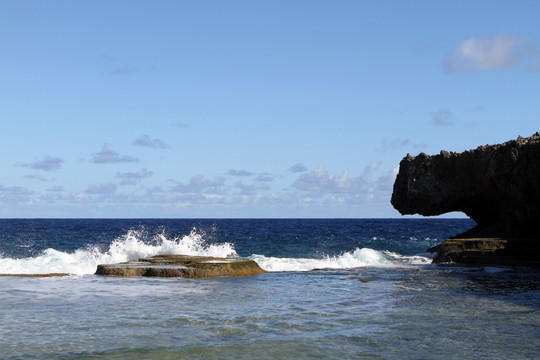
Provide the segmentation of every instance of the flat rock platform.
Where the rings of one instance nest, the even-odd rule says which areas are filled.
[[[451,238],[427,250],[429,252],[437,252],[432,263],[446,263],[481,264],[508,265],[513,266],[517,265],[535,267],[540,267],[540,239],[493,238]]]
[[[228,258],[199,256],[179,255],[159,255],[148,258],[144,258],[123,263],[98,265],[97,269],[95,274],[109,276],[137,277],[141,276],[158,277],[173,277],[196,278],[224,276],[239,276],[266,273],[255,261],[242,258]]]

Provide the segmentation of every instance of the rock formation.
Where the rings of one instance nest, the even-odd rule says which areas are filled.
[[[475,228],[463,235],[467,237],[499,237],[538,238],[540,221],[540,132],[528,138],[519,138],[502,144],[481,146],[474,150],[458,153],[443,151],[438,155],[430,156],[422,153],[416,157],[408,155],[400,162],[400,169],[395,182],[391,202],[394,207],[402,214],[438,215],[453,211],[462,211],[478,224]]]
[[[528,138],[519,138],[502,144],[481,146],[476,149],[460,153],[441,151],[439,155],[430,156],[422,153],[415,157],[408,154],[400,163],[400,169],[394,185],[391,203],[402,214],[438,215],[449,212],[458,211],[465,213],[477,223],[476,227],[427,251],[438,252],[433,262],[447,262],[480,263],[519,265],[540,265],[540,234],[539,228],[540,224],[540,133],[536,133]]]
[[[515,239],[493,238],[451,238],[436,246],[427,250],[429,252],[435,252],[437,253],[433,260],[434,263],[447,263],[451,262],[471,264],[492,264],[503,265],[540,266],[540,240],[534,239]]]
[[[249,275],[264,273],[265,271],[259,267],[257,263],[249,259],[237,258],[225,258],[179,255],[160,255],[149,258],[145,258],[123,263],[116,264],[98,265],[96,272],[97,275],[120,276],[130,277],[139,276],[170,277],[200,278],[205,277]]]

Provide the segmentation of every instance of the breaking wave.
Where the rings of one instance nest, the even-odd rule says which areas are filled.
[[[310,271],[316,269],[346,269],[364,267],[397,267],[429,264],[432,259],[422,256],[406,256],[386,251],[380,251],[368,248],[358,248],[351,252],[346,252],[336,256],[327,256],[320,259],[308,258],[287,258],[267,257],[263,255],[253,255],[250,258],[258,263],[260,267],[268,271]]]
[[[67,273],[76,275],[93,274],[96,270],[98,264],[117,263],[162,254],[179,254],[224,257],[238,256],[232,244],[228,243],[212,244],[207,244],[204,239],[204,233],[193,229],[189,235],[177,238],[169,239],[163,234],[158,234],[148,240],[143,230],[130,230],[124,235],[114,240],[105,251],[96,246],[90,246],[71,253],[60,251],[51,248],[44,250],[39,256],[18,259],[8,258],[0,258],[0,273],[9,274]]]
[[[189,235],[169,239],[163,232],[150,237],[142,230],[130,230],[124,235],[114,240],[105,251],[97,246],[90,246],[71,252],[64,252],[49,247],[37,256],[17,259],[0,257],[0,274],[30,274],[67,273],[75,275],[94,274],[98,264],[107,264],[123,262],[163,254],[178,254],[220,257],[234,257],[238,256],[233,244],[227,242],[221,243],[206,243],[204,232],[193,229]],[[368,248],[358,248],[352,251],[333,256],[328,255],[321,258],[270,257],[255,254],[248,257],[255,261],[265,270],[274,272],[289,271],[310,271],[316,269],[345,269],[363,267],[391,267],[417,265],[422,265],[430,263],[431,259],[423,256],[406,256],[386,251],[380,251]]]

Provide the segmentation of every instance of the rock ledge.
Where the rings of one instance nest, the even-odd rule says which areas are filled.
[[[522,266],[540,267],[540,240],[536,239],[484,238],[451,238],[427,250],[428,252],[437,253],[433,260],[433,263],[451,263],[495,265]]]
[[[142,276],[161,277],[173,277],[196,278],[224,276],[235,276],[259,274],[264,272],[255,261],[242,258],[228,258],[197,256],[178,255],[159,255],[149,258],[144,258],[128,262],[113,264],[106,264],[98,265],[96,272],[97,275],[132,277]]]

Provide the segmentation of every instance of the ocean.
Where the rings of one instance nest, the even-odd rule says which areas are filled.
[[[540,270],[526,267],[434,265],[426,249],[475,225],[471,219],[406,218],[398,219],[0,219],[0,274],[70,273],[64,277],[0,277],[0,359],[536,359],[540,358]],[[94,275],[97,264],[120,262],[158,254],[180,254],[247,257],[256,261],[267,273],[250,276],[197,279],[169,278],[122,278]]]

